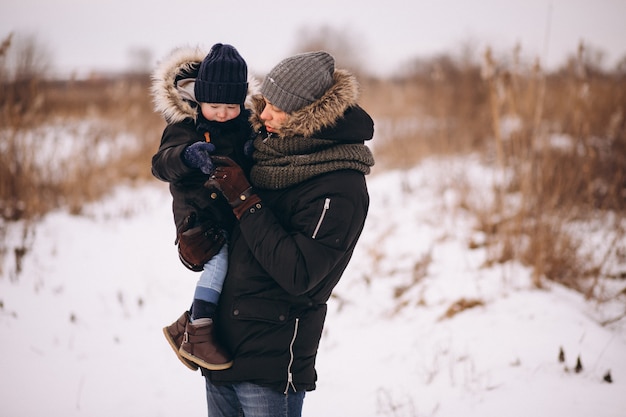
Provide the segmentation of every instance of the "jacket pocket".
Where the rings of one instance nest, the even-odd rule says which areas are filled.
[[[275,301],[270,299],[257,297],[240,297],[235,300],[231,312],[231,316],[237,320],[247,320],[260,321],[277,324],[285,323],[288,320],[290,308],[288,303]]]
[[[312,239],[316,239],[318,233],[322,225],[327,212],[330,208],[331,199],[329,198],[325,198],[324,204],[321,211],[320,215],[313,233],[312,235]]]
[[[355,226],[363,222],[359,217],[360,213],[355,212],[354,205],[350,200],[337,196],[331,197],[327,197],[321,201],[315,209],[313,221],[308,220],[311,226],[310,238],[328,247],[343,250],[347,249],[354,237]]]

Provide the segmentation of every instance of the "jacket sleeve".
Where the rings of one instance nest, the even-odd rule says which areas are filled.
[[[182,159],[182,153],[186,147],[190,144],[200,140],[195,131],[188,127],[177,124],[166,126],[163,133],[158,151],[152,158],[152,173],[157,179],[167,182],[175,182],[197,171],[185,165]]]
[[[293,295],[301,295],[313,289],[335,271],[339,276],[345,267],[363,227],[368,209],[369,198],[365,188],[352,183],[352,188],[346,187],[340,192],[333,192],[316,195],[304,201],[299,201],[292,211],[286,227],[280,222],[270,208],[264,207],[256,212],[244,215],[240,222],[240,230],[254,256],[264,269],[284,290]]]

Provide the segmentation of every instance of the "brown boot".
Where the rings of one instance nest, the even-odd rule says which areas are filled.
[[[185,329],[190,319],[189,312],[185,312],[179,319],[167,327],[163,328],[163,332],[168,342],[176,354],[179,360],[188,368],[195,371],[198,369],[198,366],[194,363],[186,359],[179,354],[179,350],[184,338]]]
[[[216,342],[214,331],[213,321],[208,318],[201,318],[187,324],[182,344],[179,350],[180,356],[204,368],[211,370],[222,370],[230,368],[233,363],[226,351]]]

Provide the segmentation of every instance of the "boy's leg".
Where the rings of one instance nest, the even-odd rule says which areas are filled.
[[[200,318],[188,323],[185,330],[183,342],[179,350],[180,356],[204,368],[211,370],[222,370],[230,368],[233,363],[229,353],[217,341],[215,337],[215,332],[212,319],[206,318]]]
[[[227,271],[228,259],[228,249],[226,243],[217,255],[204,265],[204,269],[198,282],[195,293],[191,316],[191,321],[186,325],[185,336],[179,350],[179,354],[184,358],[202,367],[213,370],[229,369],[233,364],[227,351],[217,342],[212,320]]]
[[[198,318],[212,318],[214,314],[219,297],[221,293],[224,281],[226,276],[228,263],[228,245],[225,243],[219,252],[205,264],[202,272],[198,281],[194,295],[194,300],[192,310],[192,321]]]
[[[176,354],[179,360],[188,368],[194,371],[198,369],[198,365],[193,362],[186,359],[180,355],[179,350],[184,338],[185,330],[190,318],[189,312],[185,311],[180,318],[169,326],[163,328],[163,332],[168,342]]]

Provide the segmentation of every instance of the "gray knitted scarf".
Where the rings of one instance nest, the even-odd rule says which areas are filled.
[[[368,147],[363,144],[343,144],[332,140],[298,137],[289,137],[285,138],[271,137],[264,140],[258,136],[254,143],[255,151],[253,156],[255,161],[250,174],[252,186],[266,189],[283,189],[307,180],[321,174],[339,170],[348,169],[359,171],[366,175],[370,173],[370,167],[374,165],[374,158]]]

